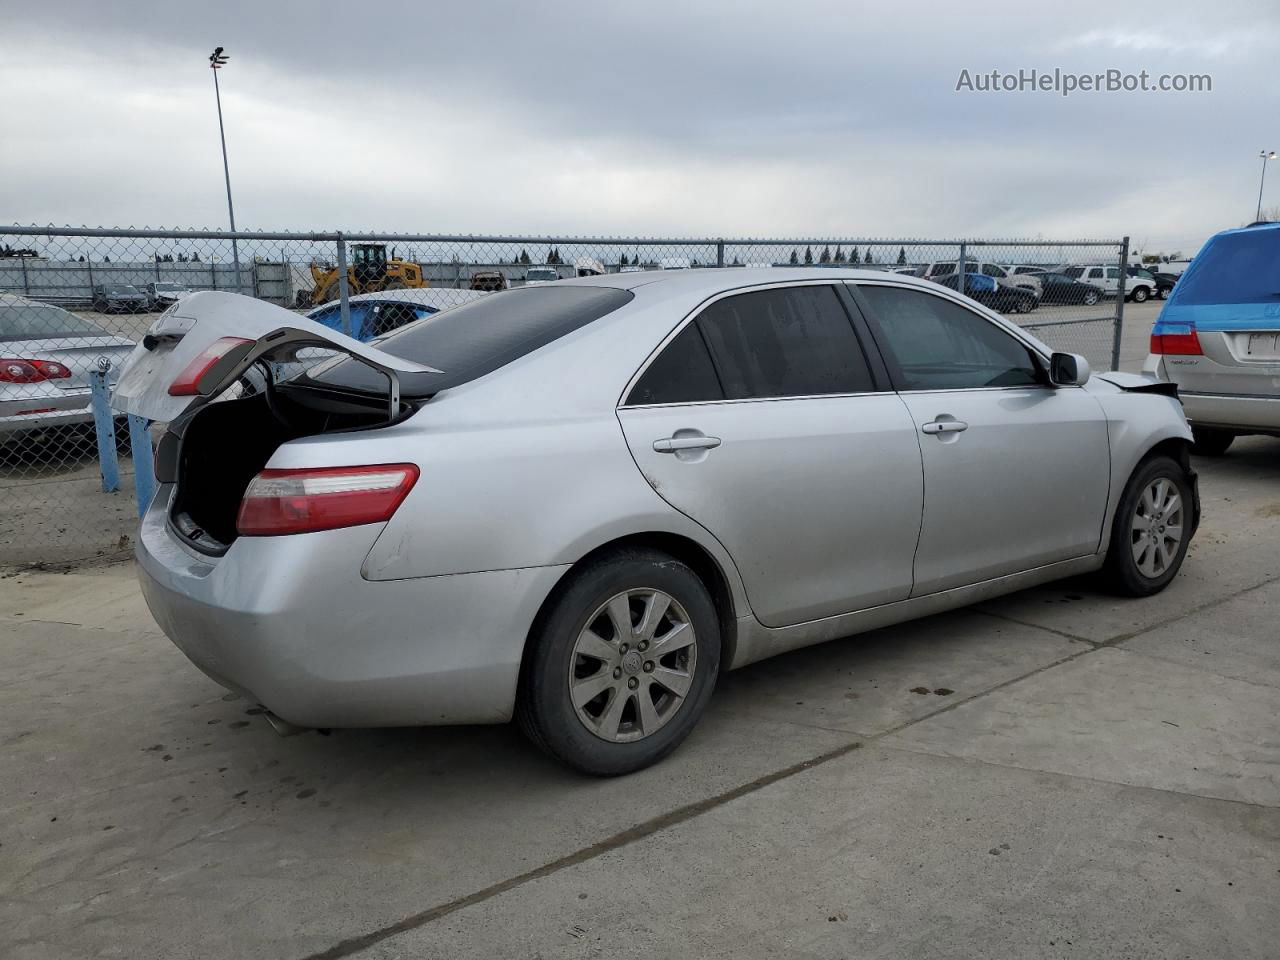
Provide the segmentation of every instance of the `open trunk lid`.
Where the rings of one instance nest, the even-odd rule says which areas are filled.
[[[206,402],[227,388],[260,360],[275,364],[306,363],[309,359],[299,351],[318,350],[349,356],[382,373],[387,379],[390,411],[398,409],[400,376],[441,373],[436,369],[397,357],[280,307],[243,295],[210,291],[191,294],[164,312],[153,324],[128,359],[112,393],[112,405],[123,412],[158,421],[170,422],[195,404]],[[199,375],[189,393],[174,392],[175,382],[193,367]]]

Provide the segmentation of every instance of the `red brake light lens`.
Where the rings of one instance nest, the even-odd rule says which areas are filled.
[[[0,358],[0,382],[24,384],[71,377],[71,372],[64,364],[54,361],[36,359]]]
[[[223,337],[213,342],[194,358],[170,385],[167,393],[172,396],[195,396],[198,392],[198,384],[202,376],[233,348],[241,344],[254,342],[245,338]]]
[[[1150,350],[1151,354],[1194,356],[1204,355],[1194,324],[1182,322],[1158,322],[1153,326],[1150,341]]]
[[[332,529],[386,521],[392,516],[419,478],[419,468],[411,464],[385,464],[366,466],[306,469],[270,469],[262,471],[250,482],[241,503],[237,519],[237,530],[243,536],[272,536]]]

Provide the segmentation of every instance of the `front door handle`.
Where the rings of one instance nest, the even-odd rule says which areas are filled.
[[[721,445],[721,438],[697,435],[689,436],[678,436],[653,441],[653,451],[660,453],[676,454],[681,451],[713,449]]]
[[[923,424],[921,427],[922,432],[931,435],[962,432],[968,428],[967,422],[951,419],[945,420],[939,419]]]

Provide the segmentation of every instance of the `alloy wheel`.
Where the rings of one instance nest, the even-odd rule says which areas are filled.
[[[1139,572],[1148,579],[1155,579],[1164,574],[1177,556],[1184,531],[1184,512],[1181,496],[1176,485],[1169,478],[1161,477],[1152,481],[1146,488],[1139,499],[1131,522],[1133,558]]]
[[[569,665],[568,691],[577,717],[592,734],[611,742],[630,742],[648,737],[666,724],[680,710],[692,685],[697,662],[696,632],[685,610],[672,596],[658,589],[643,588],[623,591],[610,598],[591,615],[576,639]]]

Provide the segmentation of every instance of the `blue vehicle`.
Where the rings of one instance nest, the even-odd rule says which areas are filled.
[[[427,317],[446,309],[487,295],[477,291],[442,288],[425,288],[388,291],[356,295],[349,298],[350,335],[360,341],[367,342],[411,322]],[[310,311],[305,316],[336,331],[345,332],[339,301],[331,301]]]
[[[1280,435],[1280,223],[1263,223],[1226,231],[1211,237],[1176,283],[1152,330],[1149,354],[1143,372],[1176,383],[1197,443],[1192,451],[1204,455],[1221,455],[1237,436],[1251,434]]]

